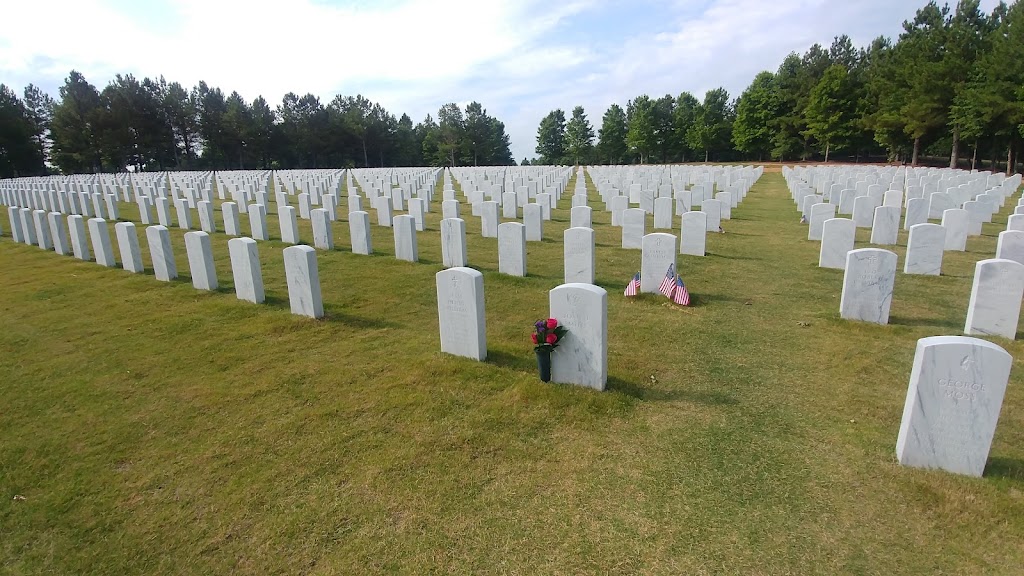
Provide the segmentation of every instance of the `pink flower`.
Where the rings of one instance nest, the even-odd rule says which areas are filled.
[[[557,342],[558,337],[554,334],[548,334],[546,338],[546,342],[549,344],[553,344]]]
[[[537,344],[538,342],[538,338],[536,333],[530,335],[534,344]]]
[[[548,318],[546,322],[546,327],[549,329],[553,329],[557,327],[558,326],[558,322],[556,319],[552,318]]]

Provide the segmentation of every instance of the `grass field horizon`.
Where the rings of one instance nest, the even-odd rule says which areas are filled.
[[[597,249],[596,283],[609,291],[609,389],[603,392],[539,382],[528,333],[533,321],[547,315],[548,291],[562,282],[562,233],[568,226],[570,201],[564,196],[539,242],[529,242],[526,279],[497,274],[497,239],[479,237],[480,223],[463,203],[470,265],[484,272],[488,358],[481,363],[440,354],[434,276],[441,268],[438,197],[418,238],[420,263],[395,261],[392,229],[372,225],[374,256],[352,255],[344,209],[334,225],[335,251],[317,252],[326,319],[317,321],[290,315],[277,216],[267,215],[272,240],[258,243],[268,303],[257,306],[235,299],[224,233],[211,236],[220,289],[208,294],[191,288],[182,230],[170,229],[180,278],[169,283],[155,281],[145,238],[140,237],[146,273],[135,275],[12,242],[6,221],[0,243],[4,287],[0,301],[0,565],[5,573],[533,573],[760,574],[1021,573],[1024,556],[1024,344],[993,337],[1015,360],[984,479],[900,467],[893,454],[916,343],[922,336],[961,335],[976,261],[990,257],[1015,202],[1009,202],[964,253],[945,252],[942,277],[897,275],[889,327],[847,322],[838,315],[843,272],[817,268],[818,243],[809,241],[781,174],[771,169],[758,181],[720,234],[708,234],[707,257],[678,256],[679,267],[695,305],[679,309],[657,295],[628,300],[621,293],[640,263],[640,251],[619,249],[620,236],[588,178]],[[139,222],[132,205],[121,203],[122,217]],[[901,267],[908,234],[902,230],[897,247]],[[309,221],[299,221],[302,240],[311,241]],[[868,230],[859,230],[857,247],[867,247]]]

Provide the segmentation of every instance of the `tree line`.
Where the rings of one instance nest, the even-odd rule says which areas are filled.
[[[1024,3],[1000,4],[989,14],[982,11],[978,0],[960,0],[954,9],[931,2],[917,11],[913,20],[906,21],[896,42],[882,36],[858,49],[847,35],[837,36],[828,49],[816,43],[803,54],[790,53],[775,72],[761,71],[739,97],[732,101],[724,88],[710,90],[701,101],[688,92],[655,99],[645,94],[629,100],[625,108],[613,103],[604,114],[596,136],[583,108],[577,105],[567,121],[563,110],[554,110],[541,120],[537,133],[536,163],[662,163],[704,160],[831,160],[839,153],[844,160],[881,159],[917,164],[923,159],[948,158],[950,167],[975,167],[986,159],[990,168],[1005,166],[1008,171],[1018,163],[1024,129]]]
[[[475,101],[462,108],[453,102],[440,107],[436,120],[430,115],[415,125],[406,113],[398,117],[363,96],[337,96],[324,106],[316,95],[288,93],[275,108],[261,96],[248,103],[236,91],[228,95],[202,81],[191,89],[167,80],[117,75],[101,92],[76,71],[71,71],[55,100],[31,83],[20,96],[0,83],[0,177],[40,175],[58,171],[64,173],[116,172],[127,170],[257,169],[411,166],[500,165],[515,164],[504,124]]]

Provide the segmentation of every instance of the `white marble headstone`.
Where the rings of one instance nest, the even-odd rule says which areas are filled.
[[[467,250],[465,226],[465,222],[460,218],[446,218],[441,221],[441,232],[442,258],[443,264],[446,268],[461,267],[467,266]]]
[[[929,223],[913,225],[910,230],[904,268],[904,273],[909,274],[934,275],[940,275],[945,243],[945,228],[940,225]]]
[[[897,263],[897,254],[886,250],[868,248],[848,251],[840,307],[840,314],[843,319],[883,324],[887,324],[892,297]]]
[[[115,225],[115,234],[118,243],[123,269],[133,273],[142,273],[144,269],[139,241],[135,224],[130,222],[120,222]]]
[[[526,261],[526,238],[525,225],[517,222],[508,222],[498,225],[498,265],[500,273],[516,276],[526,276],[527,272]]]
[[[681,214],[680,249],[680,254],[699,256],[705,256],[706,250],[706,238],[707,232],[706,213],[699,211],[691,211]]]
[[[89,235],[92,241],[92,247],[97,263],[104,266],[111,267],[116,267],[116,261],[114,255],[108,228],[105,219],[99,218],[91,218],[88,222]]]
[[[364,211],[354,211],[349,213],[350,242],[352,247],[352,252],[356,254],[367,255],[373,253],[370,225],[369,213]]]
[[[184,238],[193,286],[196,290],[205,290],[209,291],[216,290],[218,286],[216,271],[212,252],[212,248],[209,234],[201,231],[186,232]],[[250,215],[253,209],[256,204],[250,207]]]
[[[845,269],[848,253],[855,248],[856,226],[852,219],[842,218],[831,218],[824,222],[822,228],[822,241],[819,256],[819,267],[834,269]]]
[[[395,217],[393,221],[394,231],[395,259],[413,262],[418,262],[418,250],[417,237],[414,217],[407,215],[400,215]]]
[[[265,297],[257,242],[251,238],[241,237],[228,240],[228,246],[235,291],[238,299],[259,304],[264,302]]]
[[[283,250],[285,270],[287,281],[291,314],[306,316],[313,318],[320,318],[324,316],[318,271],[316,252],[313,247],[303,245],[287,247]]]
[[[1013,340],[1016,335],[1021,306],[1021,301],[1024,296],[1024,265],[1012,260],[1000,259],[990,259],[977,262],[974,276],[964,332],[970,335],[987,335],[1000,336]]]
[[[558,320],[568,331],[551,355],[552,365],[552,382],[574,384],[604,391],[607,381],[607,340],[608,336],[607,293],[604,289],[590,284],[571,283],[559,286],[549,292],[549,317]]]
[[[629,208],[624,211],[622,217],[622,234],[621,247],[624,249],[640,249],[642,245],[642,239],[645,234],[646,218],[646,214],[642,209],[636,208]]]
[[[980,339],[957,336],[922,337],[918,342],[896,445],[896,454],[900,464],[912,467],[943,470],[953,473],[979,477],[983,475],[997,424],[1013,360],[1005,350],[993,343]]]
[[[156,279],[162,281],[168,281],[177,278],[177,270],[168,229],[163,224],[147,227],[146,232],[147,240],[149,245]]]
[[[566,230],[563,235],[564,277],[565,283],[576,283],[593,284],[595,276],[595,249],[594,230],[588,227],[573,227]]]
[[[442,352],[483,361],[487,355],[483,278],[483,274],[476,270],[463,267],[452,267],[435,274],[438,309],[440,339]]]

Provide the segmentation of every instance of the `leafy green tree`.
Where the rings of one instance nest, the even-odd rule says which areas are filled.
[[[541,120],[538,131],[536,151],[540,156],[539,161],[543,164],[557,164],[562,163],[566,155],[566,123],[564,113],[560,108],[552,111]]]
[[[53,141],[52,162],[64,173],[94,172],[101,169],[101,158],[96,136],[96,124],[101,113],[99,92],[79,72],[72,70],[60,90],[60,102],[55,106],[51,129]]]
[[[775,74],[766,71],[758,74],[737,101],[736,110],[736,119],[733,126],[732,138],[737,150],[752,155],[756,155],[759,160],[771,152],[775,131],[774,124],[779,113],[779,97],[775,83]]]
[[[443,154],[448,160],[448,166],[457,166],[456,158],[465,139],[466,123],[461,109],[456,103],[449,103],[442,106],[438,112],[438,123],[440,131],[439,153]]]
[[[177,82],[171,82],[164,94],[163,105],[164,113],[172,131],[176,158],[176,163],[179,168],[187,168],[191,167],[196,157],[196,150],[199,145],[200,137],[198,119],[198,105],[195,91],[187,91]],[[183,154],[184,158],[179,157]]]
[[[854,131],[855,111],[856,102],[852,100],[847,71],[842,65],[836,64],[828,68],[821,79],[811,92],[808,104],[805,111],[808,135],[814,138],[823,149],[826,163],[832,148],[840,149],[846,146]]]
[[[13,91],[5,85],[0,84],[0,178],[5,178],[45,174],[45,168],[42,148],[36,139],[35,126],[31,113]]]
[[[728,92],[723,88],[718,88],[707,92],[703,102],[697,110],[694,122],[687,133],[687,140],[691,148],[704,151],[704,162],[708,162],[711,152],[718,152],[728,148],[731,137],[733,114],[733,109],[729,101]]]
[[[692,152],[687,142],[686,134],[695,121],[697,110],[700,106],[700,102],[689,92],[683,92],[677,97],[673,111],[673,140],[675,144],[675,156],[685,163]]]
[[[577,106],[573,109],[572,116],[566,126],[566,144],[569,155],[573,158],[576,165],[580,165],[580,159],[588,159],[593,147],[594,132],[582,106]]]
[[[31,125],[33,138],[41,154],[44,158],[48,157],[52,143],[50,136],[50,130],[54,108],[56,104],[53,98],[31,83],[24,89],[22,102],[24,106],[27,118]]]
[[[641,164],[647,163],[650,152],[656,147],[656,132],[654,102],[645,94],[632,100],[627,103],[626,113],[628,128],[626,136],[626,143],[630,151],[637,155]]]
[[[597,149],[603,160],[611,164],[617,164],[622,162],[627,151],[626,139],[627,129],[627,121],[625,112],[618,104],[612,104],[604,114],[602,120],[602,125],[598,132],[598,142]]]

